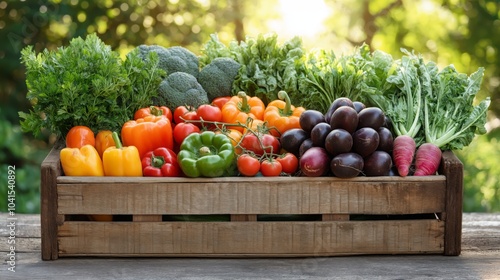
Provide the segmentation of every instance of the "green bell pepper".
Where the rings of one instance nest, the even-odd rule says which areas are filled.
[[[180,147],[180,150],[177,156],[178,162],[185,175],[189,177],[219,177],[224,175],[234,168],[235,162],[235,157],[234,148],[229,137],[223,134],[216,134],[211,131],[205,131],[201,133],[192,133],[184,139]]]

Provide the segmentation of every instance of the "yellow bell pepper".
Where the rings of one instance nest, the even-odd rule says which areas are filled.
[[[115,147],[111,147],[106,149],[103,154],[103,162],[104,172],[105,176],[142,176],[142,165],[141,160],[138,149],[134,146],[123,147],[120,139],[117,133],[113,132],[112,136],[115,143]]]
[[[102,161],[96,149],[92,145],[88,144],[78,148],[63,148],[60,152],[60,159],[63,170],[66,176],[104,176]]]

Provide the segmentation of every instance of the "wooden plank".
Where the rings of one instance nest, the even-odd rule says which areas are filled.
[[[462,216],[463,194],[463,165],[457,157],[450,151],[445,151],[443,155],[441,163],[441,169],[447,180],[446,185],[446,194],[445,198],[446,204],[445,227],[445,247],[444,254],[454,256],[460,255],[461,251]]]
[[[378,221],[304,222],[164,222],[160,223],[150,222],[127,222],[117,223],[95,222],[68,222],[60,226],[59,243],[60,256],[215,256],[329,256],[351,254],[390,254],[443,253],[444,239],[444,222],[437,220],[402,220],[400,221]]]
[[[432,176],[435,180],[413,180],[409,181],[395,180],[391,177],[373,182],[350,180],[341,181],[335,180],[302,180],[294,183],[286,181],[264,181],[258,184],[253,181],[244,181],[236,183],[213,182],[209,183],[186,183],[186,181],[173,183],[112,183],[87,183],[57,184],[59,214],[133,214],[144,215],[167,214],[310,214],[394,214],[435,213],[444,212],[446,180],[444,176]]]
[[[41,207],[40,211],[41,215],[41,237],[42,259],[45,260],[52,260],[58,258],[57,227],[57,219],[58,214],[57,207],[57,177],[62,176],[62,170],[59,159],[59,154],[62,143],[57,143],[41,164],[41,183],[40,187]]]
[[[82,183],[97,184],[136,184],[163,183],[225,183],[229,184],[240,183],[251,183],[258,185],[265,183],[273,184],[277,183],[296,184],[300,184],[303,182],[326,182],[330,183],[359,182],[385,182],[387,181],[408,183],[417,182],[426,182],[440,180],[444,176],[436,175],[431,176],[409,176],[405,177],[393,176],[386,176],[366,177],[362,176],[353,178],[341,178],[328,176],[320,177],[302,177],[288,176],[266,177],[226,177],[208,178],[200,177],[196,178],[176,177],[125,177],[111,176],[97,177],[61,176],[57,178],[57,184],[78,184]]]

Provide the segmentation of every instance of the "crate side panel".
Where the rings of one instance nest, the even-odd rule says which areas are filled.
[[[68,222],[60,226],[59,241],[59,256],[224,256],[329,256],[351,254],[402,254],[443,253],[444,233],[443,222],[436,220],[405,220],[401,221],[321,222],[175,222],[150,223]]]
[[[402,214],[443,212],[445,208],[446,181],[440,176],[436,176],[439,180],[409,181],[394,180],[369,182],[365,181],[353,181],[301,180],[297,183],[285,182],[264,182],[257,184],[251,182],[227,183],[223,182],[213,183],[189,183],[183,182],[161,183],[118,183],[112,184],[86,183],[58,184],[58,214],[132,214],[143,215],[166,214],[332,214]]]

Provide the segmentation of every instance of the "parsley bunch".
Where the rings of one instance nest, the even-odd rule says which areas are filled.
[[[101,130],[120,130],[123,123],[132,118],[135,110],[152,104],[152,98],[156,96],[159,83],[165,74],[163,70],[158,68],[158,57],[154,52],[146,59],[142,59],[136,51],[130,52],[124,61],[120,58],[119,54],[103,43],[97,35],[91,34],[84,39],[80,38],[72,39],[69,46],[59,48],[53,51],[46,50],[36,54],[32,46],[28,46],[21,51],[21,60],[26,68],[26,82],[28,90],[27,97],[33,108],[28,112],[19,112],[22,130],[26,132],[32,132],[36,137],[45,129],[59,137],[64,137],[72,126],[83,125],[90,127],[95,133]]]

